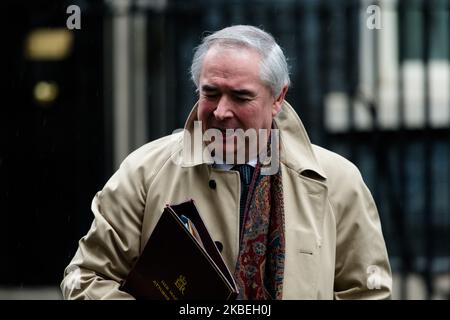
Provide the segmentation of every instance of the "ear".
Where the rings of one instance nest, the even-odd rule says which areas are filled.
[[[285,85],[282,89],[279,95],[274,102],[272,108],[272,116],[274,117],[278,114],[281,109],[283,101],[288,90],[288,85]]]

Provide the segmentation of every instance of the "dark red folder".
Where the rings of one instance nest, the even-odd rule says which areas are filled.
[[[219,251],[210,235],[199,214],[193,200],[176,205],[167,205],[155,227],[144,249],[127,277],[121,286],[121,290],[128,292],[137,299],[168,300],[192,300],[197,299],[230,300],[236,298],[238,291],[236,284]],[[193,223],[201,240],[201,244],[185,226],[180,218],[183,214]]]

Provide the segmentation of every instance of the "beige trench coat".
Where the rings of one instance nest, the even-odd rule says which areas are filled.
[[[289,104],[285,102],[280,113],[274,119],[274,124],[280,131],[281,150],[280,157],[284,195],[286,248],[283,299],[390,299],[392,283],[390,266],[376,206],[358,170],[353,164],[336,154],[311,144],[300,119]],[[220,171],[201,161],[186,161],[183,157],[183,131],[146,144],[128,156],[92,202],[94,220],[88,233],[79,242],[79,247],[70,265],[66,268],[61,288],[65,299],[124,299],[132,297],[118,289],[120,281],[124,279],[146,243],[166,204],[177,203],[193,198],[214,240],[223,243],[223,256],[230,270],[234,271],[238,255],[239,210],[240,184],[239,173],[234,171]],[[186,123],[186,130],[193,130],[193,123],[196,118],[196,106]],[[216,180],[216,189],[209,187],[209,180]]]

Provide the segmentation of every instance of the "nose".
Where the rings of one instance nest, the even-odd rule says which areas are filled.
[[[224,120],[232,117],[233,115],[232,111],[230,109],[230,104],[228,100],[225,96],[222,96],[218,102],[217,106],[213,113],[217,120]]]

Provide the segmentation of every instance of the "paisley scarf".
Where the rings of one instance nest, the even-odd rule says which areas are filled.
[[[240,249],[235,274],[235,278],[240,290],[238,299],[252,300],[275,299],[282,299],[284,269],[285,249],[284,208],[281,169],[275,175],[261,175],[261,166],[259,162],[255,169],[250,186],[244,211],[244,223],[240,241]]]

